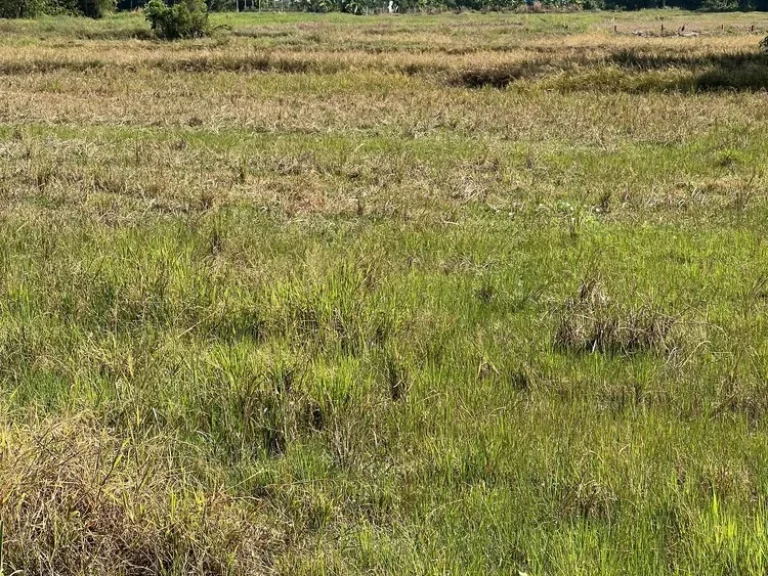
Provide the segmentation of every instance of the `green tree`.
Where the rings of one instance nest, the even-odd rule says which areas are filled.
[[[146,17],[158,37],[169,40],[188,38],[204,37],[211,31],[208,19],[208,8],[204,0],[182,0],[169,6],[162,0],[151,0],[144,9]]]
[[[0,0],[0,18],[32,18],[38,16],[46,11],[46,4],[45,0]]]

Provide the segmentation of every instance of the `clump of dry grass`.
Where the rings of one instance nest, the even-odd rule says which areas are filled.
[[[590,520],[609,520],[618,504],[618,497],[609,487],[594,480],[587,480],[563,487],[563,493],[559,503],[558,513],[562,516],[573,520],[577,519]]]
[[[183,468],[174,463],[173,442],[122,440],[82,416],[76,419],[63,419],[30,426],[3,423],[0,432],[0,512],[4,525],[4,567],[10,574],[19,569],[28,574],[195,574],[262,573],[266,567],[267,552],[274,543],[276,534],[266,527],[254,503],[236,499],[223,490],[211,489],[184,477]]]
[[[559,319],[554,337],[554,347],[558,350],[576,353],[593,353],[627,355],[649,352],[667,354],[676,348],[678,334],[673,330],[677,322],[677,318],[663,314],[646,305],[635,308],[628,308],[612,302],[605,290],[599,275],[584,281],[580,287],[577,297],[568,299],[558,312]]]
[[[268,72],[291,74],[300,74],[312,72],[318,74],[335,74],[350,68],[350,62],[334,58],[308,58],[304,55],[294,55],[290,54],[276,55],[268,53],[256,53],[252,55],[236,56],[212,56],[177,58],[162,58],[150,64],[166,72],[184,72],[207,73],[224,71],[241,73]]]
[[[0,62],[0,75],[4,76],[13,75],[40,74],[47,74],[59,71],[67,71],[77,73],[82,73],[103,68],[106,63],[100,59],[91,58],[82,60],[76,59],[65,59],[35,58],[33,59],[4,61]]]

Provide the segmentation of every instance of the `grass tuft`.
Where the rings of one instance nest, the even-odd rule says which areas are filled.
[[[679,319],[659,312],[646,305],[635,308],[629,308],[613,303],[606,293],[599,276],[585,280],[580,287],[576,298],[568,299],[557,313],[558,319],[553,343],[556,350],[574,353],[595,353],[617,355],[631,355],[641,353],[651,353],[668,354],[677,348],[679,344],[676,339],[679,334],[674,329]]]

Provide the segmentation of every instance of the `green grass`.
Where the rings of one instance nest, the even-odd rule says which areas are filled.
[[[768,571],[768,429],[767,267],[764,85],[757,43],[765,17],[657,11],[636,14],[488,14],[380,17],[286,14],[216,15],[217,38],[166,44],[148,39],[142,15],[119,15],[97,22],[61,18],[0,23],[0,463],[3,574],[300,574],[759,575]],[[636,37],[634,29],[655,30],[662,17],[671,31],[684,22],[700,36]],[[701,83],[706,74],[721,74],[722,84]],[[461,78],[493,79],[473,87]]]

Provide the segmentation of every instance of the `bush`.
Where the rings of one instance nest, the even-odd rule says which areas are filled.
[[[0,0],[0,18],[33,18],[45,14],[65,14],[98,18],[103,17],[106,13],[115,10],[115,0]]]
[[[115,0],[48,0],[46,13],[51,14],[66,14],[87,17],[97,19],[101,18],[107,13],[115,10],[116,6]]]
[[[157,36],[163,39],[172,40],[184,38],[197,38],[206,36],[210,31],[207,6],[204,0],[181,0],[177,3],[169,6],[162,0],[151,0],[145,8],[145,14]]]
[[[0,18],[33,18],[45,12],[46,6],[44,0],[0,0]]]
[[[116,8],[116,0],[79,0],[78,2],[77,11],[84,16],[96,19],[101,18],[110,12],[113,12]]]

